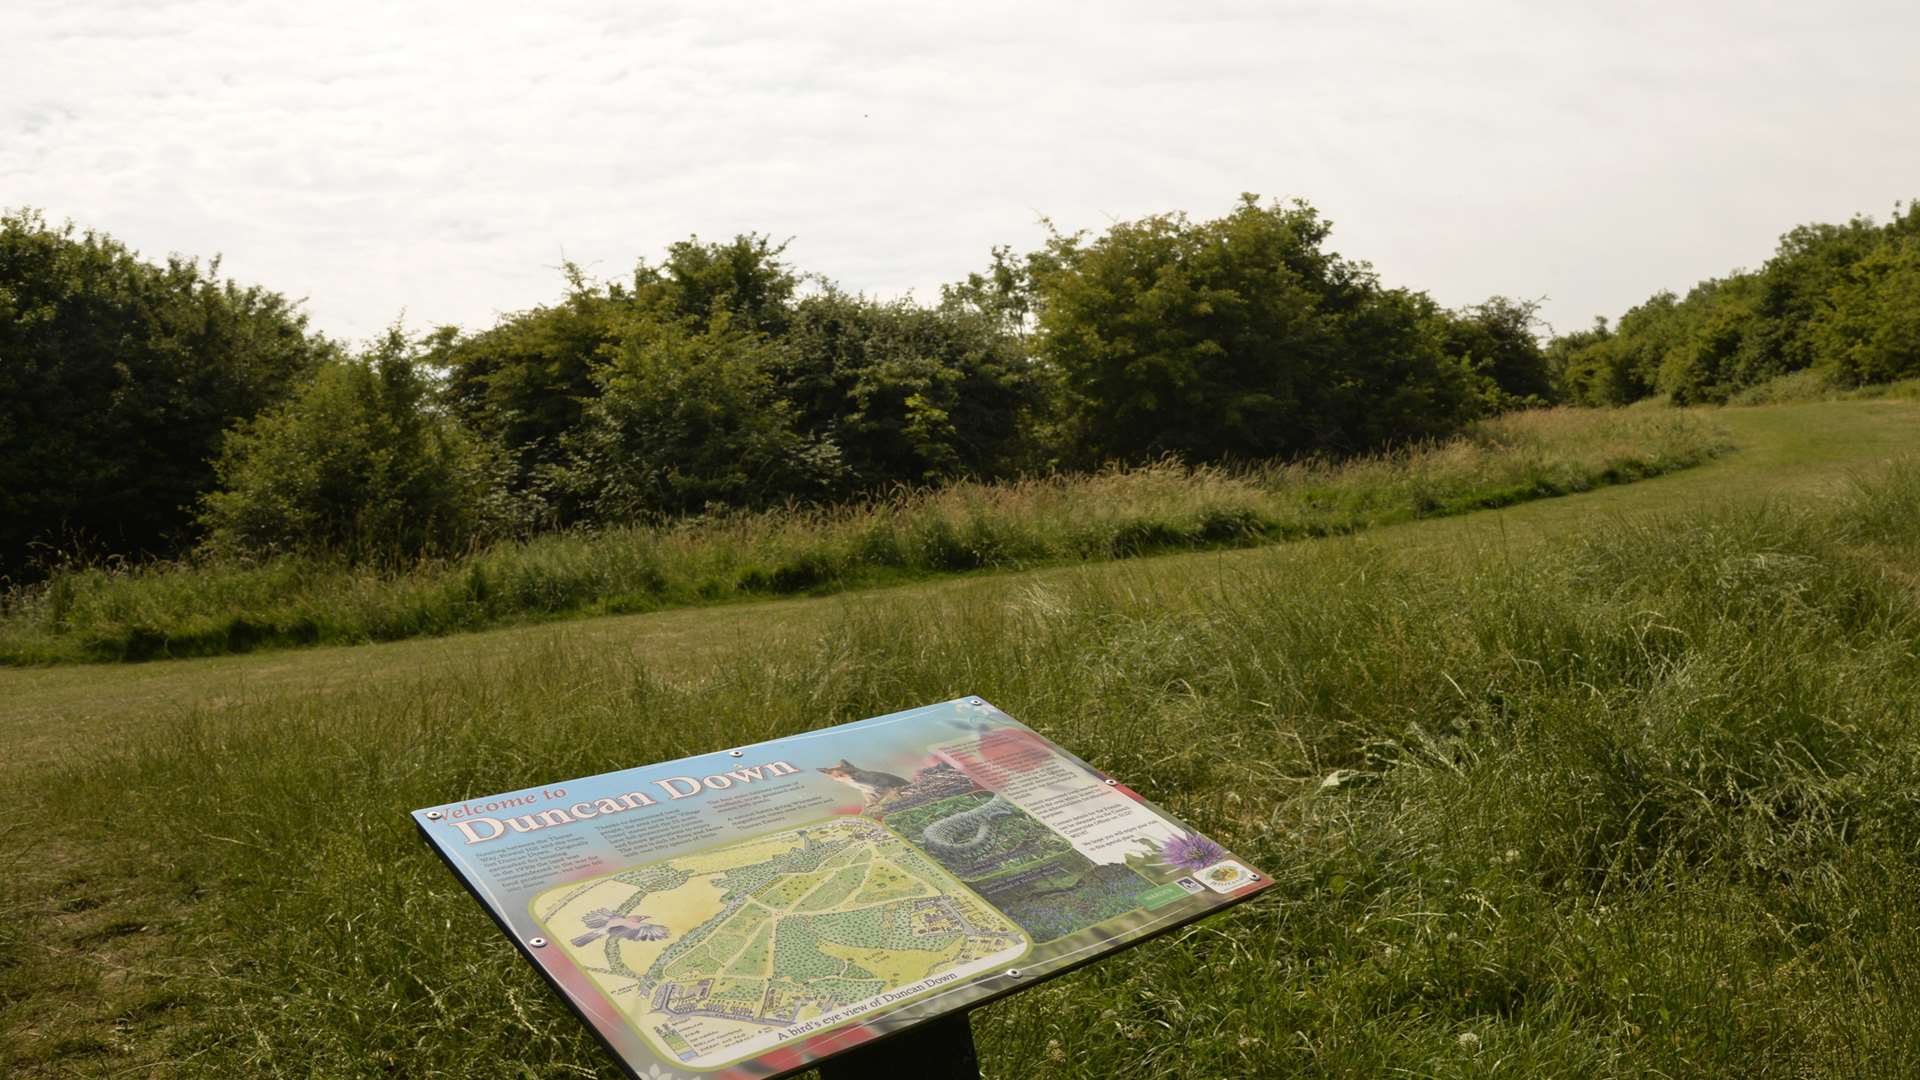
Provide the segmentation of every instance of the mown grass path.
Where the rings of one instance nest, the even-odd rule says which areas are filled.
[[[119,666],[91,665],[33,669],[0,669],[0,733],[15,768],[86,757],[144,719],[191,706],[220,712],[260,695],[297,691],[323,695],[334,689],[413,680],[454,663],[466,665],[513,657],[561,639],[624,641],[651,672],[670,681],[695,677],[721,664],[746,662],[789,641],[808,638],[849,606],[880,602],[912,603],[915,597],[964,590],[986,601],[1041,580],[1083,576],[1184,584],[1203,592],[1244,567],[1302,556],[1331,544],[1416,549],[1524,545],[1594,528],[1620,517],[1687,509],[1730,499],[1812,499],[1843,488],[1851,474],[1920,448],[1920,403],[1909,401],[1845,401],[1716,410],[1711,417],[1733,435],[1739,449],[1708,464],[1659,478],[1501,509],[1384,527],[1353,536],[1243,549],[1189,553],[1026,572],[988,572],[932,582],[813,598],[786,599],[519,626],[432,639]]]

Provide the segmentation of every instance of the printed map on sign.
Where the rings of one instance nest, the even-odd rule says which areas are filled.
[[[980,699],[962,699],[680,759],[488,795],[476,793],[413,811],[422,833],[540,972],[637,1080],[768,1080],[795,1075],[835,1055],[998,998],[1268,889],[1270,880],[1219,842],[1165,814],[1137,792]]]
[[[843,817],[547,890],[532,901],[532,914],[555,941],[664,1056],[702,1069],[740,1060],[845,1015],[900,1001],[1014,961],[1029,949],[1029,938],[1010,918],[989,906],[940,865],[885,826],[865,817]]]

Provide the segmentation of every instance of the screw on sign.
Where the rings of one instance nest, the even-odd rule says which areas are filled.
[[[761,743],[421,809],[413,817],[428,842],[629,1075],[637,1077],[772,1080],[816,1068],[826,1080],[974,1080],[978,1075],[968,1011],[1245,901],[1272,883],[1220,842],[1181,823],[1115,779],[973,696]],[[887,956],[858,979],[844,977],[848,955]]]

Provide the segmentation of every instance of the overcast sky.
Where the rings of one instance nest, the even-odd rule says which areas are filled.
[[[992,244],[1037,245],[1042,213],[1070,230],[1172,209],[1213,217],[1244,191],[1307,199],[1335,221],[1333,247],[1453,306],[1497,293],[1540,298],[1560,330],[1764,257],[1793,223],[1886,213],[1920,187],[1920,3],[1101,3],[647,3],[642,0],[231,2],[224,0],[5,0],[0,49],[0,202],[107,230],[149,256],[223,253],[228,274],[301,298],[318,329],[359,340],[392,322],[477,325],[557,297],[563,257],[610,278],[690,232],[714,240],[752,229],[790,238],[796,264],[868,293],[936,298],[939,286],[983,265]]]

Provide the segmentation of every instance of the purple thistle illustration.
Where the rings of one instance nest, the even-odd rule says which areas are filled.
[[[1184,833],[1168,839],[1161,847],[1160,859],[1165,864],[1197,872],[1227,857],[1227,852],[1213,841],[1198,833]]]

